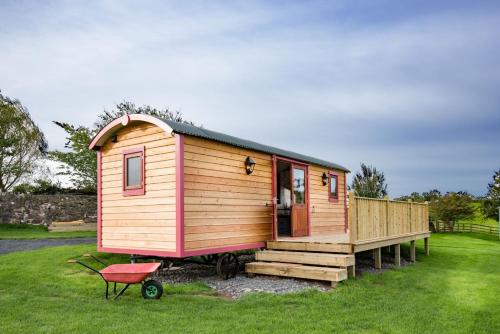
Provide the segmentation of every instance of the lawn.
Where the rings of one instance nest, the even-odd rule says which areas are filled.
[[[55,238],[68,238],[91,237],[96,237],[96,231],[83,231],[61,232],[49,232],[45,226],[34,225],[20,224],[19,225],[13,224],[0,224],[0,239],[32,239]]]
[[[326,293],[311,291],[287,295],[251,294],[235,301],[225,299],[215,295],[201,283],[166,288],[167,294],[158,301],[145,301],[140,296],[139,286],[132,287],[119,301],[106,301],[103,297],[103,284],[98,277],[73,264],[67,264],[66,260],[94,250],[94,245],[67,246],[0,255],[0,321],[3,333],[33,333],[37,332],[74,333],[225,333],[330,333],[334,332],[425,333],[500,333],[500,242],[489,236],[462,234],[436,234],[431,237],[431,256],[423,256],[423,243],[418,242],[417,264],[379,274],[368,274],[342,284],[336,289]],[[114,261],[126,260],[115,257],[107,257]]]
[[[457,222],[462,223],[469,223],[476,224],[489,225],[498,226],[498,221],[492,218],[487,217],[482,213],[481,208],[481,203],[477,202],[475,202],[470,205],[474,208],[474,213],[472,217],[467,219],[460,220]]]

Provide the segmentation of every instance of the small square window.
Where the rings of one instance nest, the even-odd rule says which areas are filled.
[[[144,148],[142,147],[140,148],[128,149],[123,152],[123,195],[125,196],[144,195],[145,191],[144,164]]]
[[[337,174],[329,173],[329,183],[328,187],[329,195],[329,200],[332,201],[338,201],[338,176]]]

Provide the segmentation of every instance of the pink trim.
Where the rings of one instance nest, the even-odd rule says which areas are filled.
[[[272,238],[273,240],[277,240],[277,193],[276,184],[277,170],[276,155],[273,155],[272,158],[272,212]]]
[[[102,246],[102,154],[101,150],[96,152],[97,156],[97,244],[98,248]]]
[[[310,179],[309,170],[309,166],[306,166],[306,172],[307,176],[306,181],[306,189],[307,205],[307,209],[308,229],[308,235],[311,236],[311,226],[312,224],[311,219],[310,200],[310,193],[309,189]]]
[[[141,147],[129,148],[122,151],[123,160],[122,165],[122,196],[133,196],[144,195],[146,186],[145,165],[145,146],[139,146]],[[140,153],[142,158],[141,175],[141,187],[139,188],[127,189],[126,187],[127,165],[126,160],[128,155],[137,154],[135,153]]]
[[[309,164],[308,164],[291,159],[282,157],[278,157],[273,154],[273,163],[272,184],[272,188],[273,198],[277,198],[276,180],[277,174],[277,161],[281,160],[292,164],[292,167],[295,165],[305,168],[306,176],[306,194],[307,208],[308,230],[308,236],[312,235],[311,234],[311,218],[310,201],[309,178]],[[278,238],[277,231],[278,230],[277,223],[277,217],[273,219],[273,232],[274,230],[273,240],[276,240]],[[291,175],[291,182],[293,182],[293,175]],[[292,168],[291,169],[290,173],[293,173]]]
[[[344,232],[347,233],[348,225],[348,220],[347,203],[347,185],[346,187],[347,179],[346,177],[348,173],[344,172],[344,209],[345,221],[345,225]]]
[[[176,253],[178,257],[183,257],[184,249],[185,245],[184,244],[184,135],[176,134],[176,202]]]
[[[167,251],[145,250],[132,249],[120,248],[110,248],[98,246],[98,252],[118,253],[123,254],[145,255],[152,256],[179,258],[212,254],[244,250],[263,248],[266,246],[265,242],[258,242],[260,243],[243,244],[216,248],[199,250],[187,251],[180,254],[176,251]]]
[[[211,254],[230,252],[235,251],[251,249],[263,248],[267,245],[266,244],[265,242],[258,242],[260,243],[244,244],[221,247],[217,248],[197,250],[189,251],[189,250],[184,252],[183,255],[184,257],[197,256]]]
[[[338,172],[330,171],[328,173],[328,198],[329,202],[338,203],[339,199],[339,174]],[[337,192],[336,196],[332,196],[330,191],[331,187],[331,179],[333,176],[336,180]]]
[[[158,118],[149,115],[139,114],[129,114],[116,119],[111,122],[98,132],[89,145],[89,149],[96,149],[104,144],[115,132],[134,121],[139,121],[148,122],[156,125],[161,128],[168,133],[172,133],[172,129],[165,122]]]

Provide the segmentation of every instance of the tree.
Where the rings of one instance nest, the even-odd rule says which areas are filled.
[[[361,163],[361,171],[358,171],[354,176],[350,189],[354,190],[354,191],[357,196],[375,198],[382,198],[387,195],[387,186],[385,182],[385,177],[384,173],[379,171],[374,167]]]
[[[65,147],[70,151],[53,151],[49,152],[50,159],[61,162],[62,171],[58,174],[70,176],[75,188],[87,192],[95,192],[97,188],[97,164],[95,152],[88,150],[88,146],[91,140],[98,131],[115,119],[127,114],[146,114],[189,124],[194,124],[184,120],[180,112],[171,112],[168,108],[158,109],[147,105],[139,107],[130,102],[125,101],[116,105],[116,109],[109,111],[104,110],[98,117],[92,128],[81,126],[76,126],[69,123],[53,121],[67,133],[67,140]]]
[[[472,196],[465,192],[448,192],[443,196],[430,202],[429,208],[430,214],[434,219],[448,223],[452,223],[458,220],[469,218],[474,214],[474,209],[472,205]]]
[[[498,211],[500,206],[500,168],[494,172],[493,179],[488,185],[488,191],[486,197],[482,202],[482,210],[485,216],[498,220],[498,215],[499,215]]]
[[[97,186],[97,157],[95,153],[87,148],[93,136],[97,131],[81,126],[76,127],[68,123],[54,121],[54,123],[65,130],[67,134],[65,147],[71,151],[61,151],[57,150],[49,152],[50,159],[63,163],[60,165],[61,171],[57,174],[69,176],[74,188],[86,192],[96,192]]]
[[[159,109],[146,105],[138,107],[133,103],[125,101],[116,105],[116,110],[107,111],[105,110],[98,116],[98,120],[94,123],[94,127],[97,131],[103,128],[109,123],[115,119],[128,114],[145,114],[157,117],[193,125],[195,124],[191,122],[184,120],[181,113],[177,110],[175,113],[171,111],[167,108]]]
[[[27,109],[23,106],[19,100],[3,96],[0,92],[0,192],[6,192],[19,181],[23,176],[30,175],[36,168],[40,158],[46,155],[48,146],[45,136],[38,126],[33,121]]]

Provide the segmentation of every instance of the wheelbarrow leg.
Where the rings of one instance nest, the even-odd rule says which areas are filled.
[[[106,289],[105,294],[106,299],[108,299],[108,295],[109,295],[108,291],[109,289],[109,285],[107,281],[105,281],[106,285]]]
[[[113,289],[115,296],[116,294],[116,282],[114,282],[114,289]]]
[[[118,298],[126,291],[130,284],[126,284],[124,288],[121,290],[120,291],[114,298],[115,301]]]

